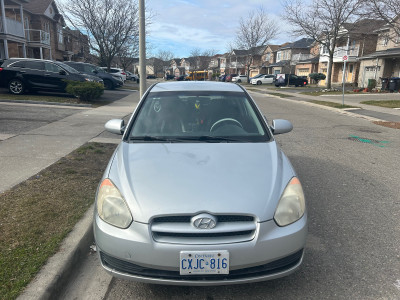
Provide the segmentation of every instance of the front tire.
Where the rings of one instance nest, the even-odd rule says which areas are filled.
[[[239,80],[237,80],[238,83],[242,83],[241,82],[240,78]]]
[[[24,85],[22,81],[18,79],[13,79],[9,82],[8,86],[9,90],[10,93],[15,95],[19,95],[23,94],[25,89]]]
[[[257,81],[257,85],[261,85],[263,83],[261,81]]]

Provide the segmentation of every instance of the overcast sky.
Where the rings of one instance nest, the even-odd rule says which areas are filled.
[[[239,22],[240,17],[246,17],[250,11],[254,10],[262,5],[265,8],[269,15],[279,22],[279,15],[281,14],[282,6],[279,1],[273,0],[165,0],[146,0],[146,9],[150,10],[154,15],[147,39],[149,43],[151,53],[155,54],[160,50],[169,50],[177,57],[186,57],[190,56],[190,51],[194,48],[199,48],[202,50],[214,49],[221,54],[227,52],[228,44],[234,41]],[[282,30],[275,39],[270,43],[283,43],[295,39],[284,31],[287,26],[281,25]]]

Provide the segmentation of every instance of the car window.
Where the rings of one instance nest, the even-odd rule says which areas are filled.
[[[23,68],[25,67],[25,61],[18,61],[16,62],[15,62],[9,65],[12,67],[16,67]]]
[[[94,66],[88,65],[84,64],[86,65],[83,65],[84,72],[89,73],[93,73],[94,69],[95,70]]]
[[[78,64],[69,64],[67,65],[81,72],[85,71],[84,70],[82,65]]]
[[[239,141],[249,141],[258,142],[268,140],[269,138],[263,124],[250,99],[249,100],[244,92],[187,92],[154,92],[149,94],[142,105],[136,117],[129,136],[132,137],[141,137],[145,136],[158,137],[172,136],[177,138],[211,136],[230,137],[234,137]]]
[[[68,65],[61,62],[57,62],[57,66],[58,65],[70,73],[79,73],[79,71],[78,71],[72,67],[68,66]]]
[[[39,70],[44,70],[44,62],[36,61],[26,61],[25,63],[25,67],[30,69]]]
[[[54,64],[49,62],[45,62],[45,69],[47,72],[51,72],[58,73],[63,69],[58,66]]]

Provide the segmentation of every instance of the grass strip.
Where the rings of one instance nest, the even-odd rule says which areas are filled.
[[[11,101],[16,100],[23,100],[35,102],[47,102],[51,103],[70,104],[88,104],[93,107],[97,107],[110,104],[113,101],[102,101],[101,98],[94,101],[80,101],[78,98],[72,97],[69,95],[52,96],[42,95],[38,95],[26,94],[20,95],[4,94],[0,93],[0,100],[7,100]]]
[[[309,102],[317,104],[331,107],[336,108],[342,109],[349,108],[359,108],[359,107],[348,105],[343,105],[339,103],[332,102],[326,101],[314,100],[309,101]]]
[[[283,98],[295,97],[294,96],[294,95],[283,94],[281,93],[270,92],[266,92],[266,94],[268,94],[276,96]]]
[[[84,214],[93,202],[98,183],[116,146],[112,144],[88,143],[73,152],[31,178],[0,195],[0,299],[15,299],[32,279],[51,256],[56,253],[62,241]]]
[[[390,108],[400,108],[400,100],[383,100],[381,101],[377,100],[377,101],[372,100],[370,101],[363,101],[359,103],[364,104],[376,106]]]
[[[300,92],[300,94],[302,94],[312,96],[330,95],[341,95],[344,93],[341,91],[329,91],[325,92],[319,91],[316,91],[312,92]],[[350,91],[345,91],[345,94],[354,94],[354,92]]]

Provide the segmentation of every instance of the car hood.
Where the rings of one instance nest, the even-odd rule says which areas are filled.
[[[214,214],[239,214],[256,216],[258,221],[264,221],[272,219],[278,202],[282,193],[288,182],[295,174],[290,162],[273,140],[267,143],[170,143],[166,144],[154,143],[130,143],[122,142],[116,151],[114,158],[110,164],[108,176],[117,186],[130,208],[135,221],[146,223],[154,216],[188,214],[193,215],[203,212]]]

